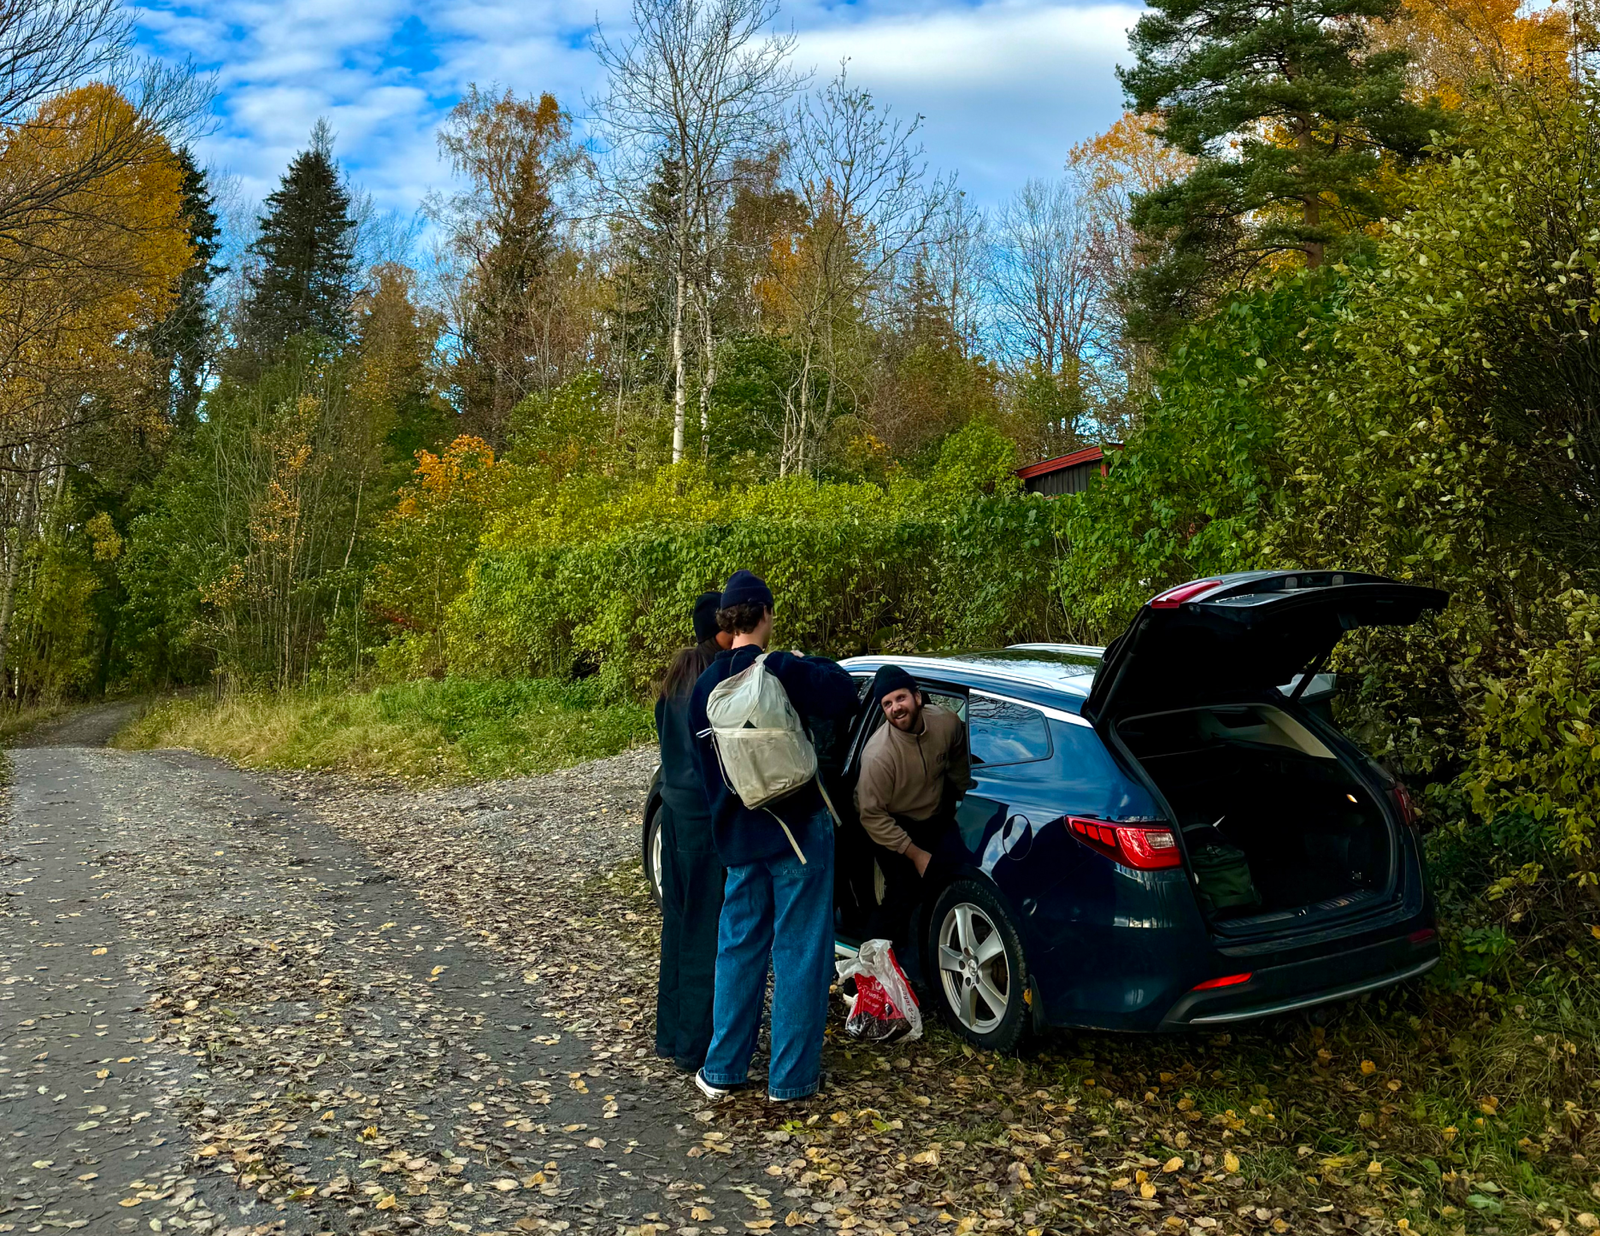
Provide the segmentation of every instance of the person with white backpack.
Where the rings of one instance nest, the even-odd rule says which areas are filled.
[[[766,1090],[774,1102],[804,1099],[817,1091],[833,966],[834,814],[818,776],[816,756],[802,718],[847,718],[857,706],[857,689],[850,675],[830,659],[765,650],[774,624],[774,601],[769,587],[753,573],[741,569],[730,578],[722,595],[718,623],[733,636],[733,648],[720,653],[697,681],[690,703],[695,758],[711,809],[715,846],[728,874],[719,926],[711,1045],[695,1084],[714,1100],[745,1085],[760,1027],[769,963],[773,979],[771,1057]]]

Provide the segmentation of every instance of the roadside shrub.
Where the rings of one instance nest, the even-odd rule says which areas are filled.
[[[1508,817],[1529,822],[1541,834],[1546,848],[1584,888],[1599,886],[1594,853],[1596,826],[1600,816],[1600,603],[1590,594],[1572,589],[1558,601],[1567,614],[1567,638],[1547,648],[1524,651],[1520,672],[1484,682],[1463,781],[1474,816],[1490,829]],[[1538,874],[1539,863],[1523,863],[1491,887],[1504,891]]]
[[[466,589],[450,610],[445,626],[450,663],[457,673],[562,677],[597,671],[614,697],[640,694],[689,636],[693,599],[743,566],[764,575],[777,596],[779,643],[839,655],[875,648],[903,650],[996,644],[1016,639],[1059,637],[1066,627],[1050,593],[1059,543],[1060,508],[1023,492],[977,430],[955,444],[927,481],[898,478],[889,484],[831,483],[800,477],[741,487],[722,487],[699,465],[680,465],[628,486],[612,480],[599,487],[570,484],[546,498],[501,513],[470,568]]]

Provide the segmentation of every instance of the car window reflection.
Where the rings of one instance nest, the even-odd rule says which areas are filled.
[[[1047,758],[1051,752],[1048,724],[1043,714],[1036,709],[1023,704],[974,693],[968,704],[969,746],[973,763],[988,766],[1018,764]]]

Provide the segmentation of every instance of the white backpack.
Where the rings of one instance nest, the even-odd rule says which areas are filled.
[[[712,742],[725,780],[748,809],[766,808],[778,821],[801,863],[807,861],[787,824],[767,806],[815,781],[821,790],[815,749],[782,683],[763,666],[768,654],[762,652],[751,666],[725,679],[710,691],[706,706]],[[823,799],[833,815],[832,805],[823,789]]]

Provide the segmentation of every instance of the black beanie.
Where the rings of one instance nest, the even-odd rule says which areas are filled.
[[[920,692],[920,688],[912,676],[904,669],[896,665],[885,665],[877,671],[872,682],[871,697],[875,706],[880,706],[885,696],[896,691],[904,689],[916,693]]]
[[[750,571],[741,569],[731,576],[721,596],[721,607],[725,609],[744,603],[759,604],[771,609],[774,605],[773,595],[765,582]]]
[[[696,643],[703,643],[714,638],[718,631],[716,616],[721,606],[721,594],[717,592],[707,592],[700,595],[696,600],[693,611],[693,630]]]

